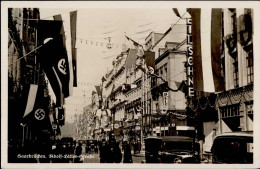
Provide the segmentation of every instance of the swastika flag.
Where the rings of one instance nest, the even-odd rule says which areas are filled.
[[[41,47],[38,51],[41,65],[44,70],[56,97],[56,106],[60,108],[63,104],[64,98],[68,97],[70,95],[69,86],[70,76],[70,72],[67,52],[63,42],[63,36],[60,32],[62,25],[60,21],[41,21],[39,24],[38,34],[41,38],[41,42],[39,43],[43,43],[45,39],[49,38],[53,38]]]
[[[22,123],[26,123],[31,122],[31,124],[37,128],[37,130],[48,126],[47,124],[49,121],[49,111],[48,107],[49,105],[49,101],[47,97],[44,97],[44,90],[45,86],[41,85],[39,85],[31,84],[30,87],[28,96],[27,101],[26,109],[25,110],[24,117],[22,121]]]

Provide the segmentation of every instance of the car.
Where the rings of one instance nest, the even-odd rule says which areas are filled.
[[[199,162],[198,155],[198,151],[196,149],[194,139],[189,137],[181,136],[164,136],[162,137],[147,137],[145,140],[145,162],[148,163],[197,163]]]
[[[215,137],[211,150],[212,154],[212,163],[225,163],[229,164],[240,163],[249,163],[247,164],[253,163],[253,131],[242,131],[240,132],[234,132],[224,133],[219,135]]]
[[[86,153],[94,152],[97,153],[98,149],[98,144],[97,140],[86,140]]]

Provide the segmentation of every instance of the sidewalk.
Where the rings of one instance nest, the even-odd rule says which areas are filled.
[[[131,152],[132,156],[141,157],[145,157],[145,151],[140,151],[140,153],[134,154],[132,150],[132,154]]]

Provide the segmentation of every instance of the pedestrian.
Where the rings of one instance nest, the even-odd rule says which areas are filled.
[[[99,154],[100,159],[100,163],[106,163],[107,162],[108,150],[108,146],[105,139],[102,139],[101,144],[99,148],[100,156]]]
[[[133,163],[132,159],[131,150],[130,146],[127,141],[124,141],[123,147],[124,153],[124,158],[123,163]]]
[[[107,162],[110,163],[120,163],[122,159],[122,155],[121,151],[119,147],[119,145],[114,138],[113,138],[109,140],[109,146]]]
[[[77,148],[76,146],[75,155],[76,156],[74,160],[74,163],[82,163],[82,157],[81,159],[82,153],[82,144],[83,143],[79,142]]]

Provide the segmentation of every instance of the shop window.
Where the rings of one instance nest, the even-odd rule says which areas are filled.
[[[239,108],[240,108],[239,104],[235,104],[237,105],[233,105],[220,108],[221,113],[221,117],[224,118],[233,117],[240,116],[240,113]]]

